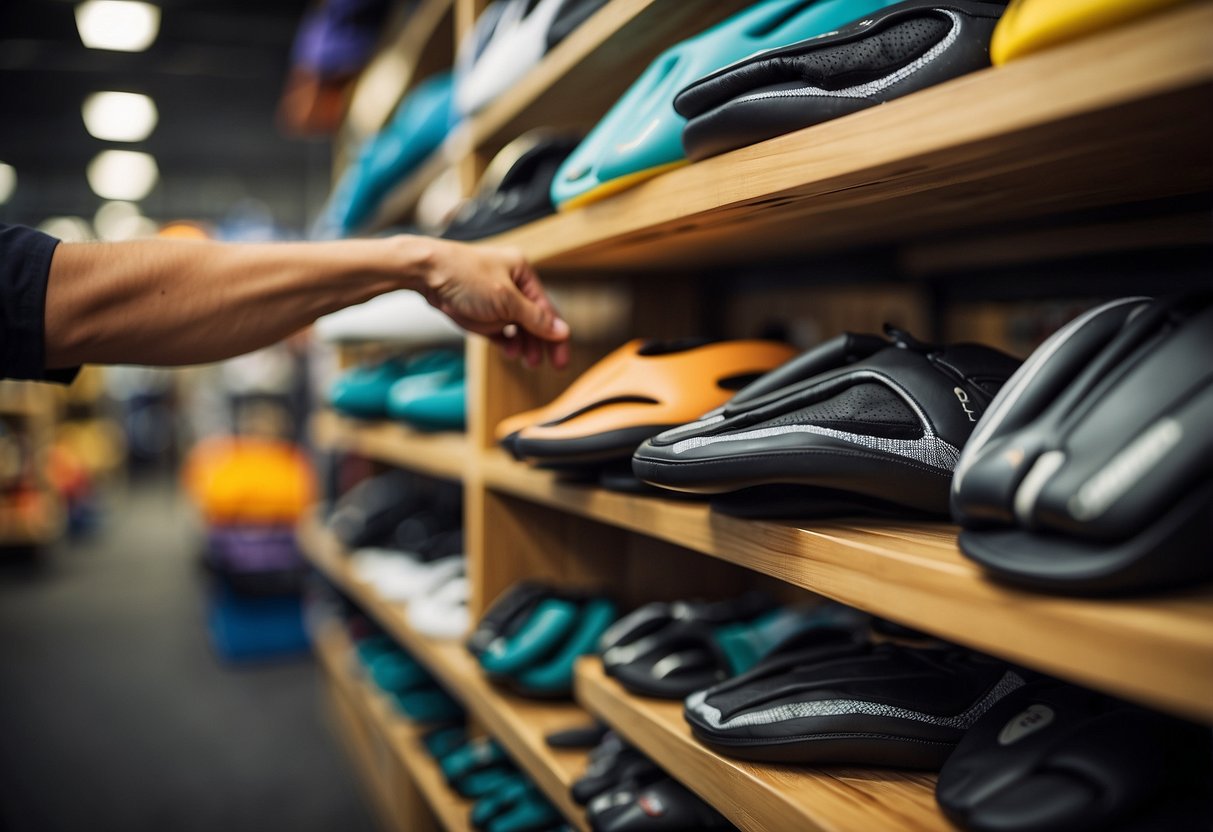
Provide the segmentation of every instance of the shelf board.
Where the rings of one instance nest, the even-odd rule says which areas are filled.
[[[996,68],[975,73],[874,108],[677,169],[603,201],[544,219],[491,239],[490,243],[519,246],[540,267],[561,270],[716,266],[791,259],[807,252],[904,240],[927,233],[1213,190],[1213,110],[1206,105],[1213,91],[1213,4],[1202,1]]]
[[[638,497],[557,481],[551,473],[530,468],[494,451],[479,464],[486,485],[491,489],[665,541],[747,567],[858,608],[1049,673],[1208,722],[1213,718],[1213,589],[1202,587],[1139,600],[1060,598],[1008,588],[988,580],[957,549],[955,527],[946,524],[885,521],[823,521],[808,527],[794,522],[745,520],[712,513],[704,503],[657,497]]]
[[[440,478],[460,480],[468,467],[469,445],[465,434],[454,432],[423,433],[394,422],[364,421],[342,416],[330,410],[321,410],[314,414],[311,425],[311,436],[318,447],[330,450],[340,450]]]
[[[676,4],[659,0],[612,0],[557,45],[532,71],[450,137],[451,148],[460,155],[472,152],[490,155],[527,130],[539,127],[589,129],[597,122],[660,52],[668,47],[703,30],[750,4],[753,0],[680,0]]]
[[[369,682],[352,672],[352,644],[334,620],[313,634],[314,650],[324,670],[388,743],[394,755],[411,778],[447,832],[469,832],[473,829],[469,817],[473,801],[461,797],[447,786],[439,765],[427,752],[422,742],[426,729],[413,724],[397,713],[388,699]]]
[[[393,188],[383,199],[366,229],[366,234],[376,234],[397,225],[406,223],[410,221],[421,197],[427,187],[453,164],[444,147],[439,147],[407,177]]]
[[[931,774],[885,769],[846,767],[811,768],[787,765],[755,764],[720,756],[695,740],[682,715],[682,702],[633,697],[614,680],[606,676],[598,659],[587,658],[578,663],[576,682],[577,699],[674,777],[691,788],[745,832],[769,832],[794,829],[809,832],[835,832],[839,830],[894,829],[909,832],[946,832],[951,829],[936,806],[933,795],[935,777]]]
[[[584,770],[585,756],[582,752],[550,749],[544,737],[554,731],[583,724],[589,720],[584,711],[573,703],[528,700],[502,691],[489,682],[461,643],[435,640],[417,633],[408,623],[402,606],[384,600],[371,586],[354,576],[337,540],[313,518],[300,527],[300,546],[308,560],[385,629],[405,650],[422,662],[489,732],[504,746],[517,764],[527,772],[545,794],[577,829],[588,830],[583,811],[570,797],[569,788]]]

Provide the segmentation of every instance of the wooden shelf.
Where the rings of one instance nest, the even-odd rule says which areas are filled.
[[[491,243],[517,245],[540,267],[571,270],[713,266],[787,260],[808,252],[905,240],[933,232],[1213,190],[1213,110],[1206,105],[1213,91],[1213,4],[1202,1],[1000,67],[972,74],[887,104],[678,169],[601,202],[542,220],[491,239]],[[502,133],[511,122],[490,112],[483,117]]]
[[[577,667],[576,690],[578,701],[746,832],[770,832],[793,829],[808,832],[839,832],[843,830],[903,830],[907,832],[945,831],[952,829],[937,808],[933,796],[935,775],[884,769],[847,767],[819,768],[749,763],[720,756],[696,741],[682,716],[682,702],[648,699],[632,696],[604,673],[598,659],[583,659]]]
[[[711,26],[752,2],[752,0],[680,0],[676,4],[659,0],[612,0],[557,45],[533,70],[450,138],[450,145],[456,156],[475,152],[490,155],[527,130],[539,127],[589,129],[597,122],[658,54],[668,47]]]
[[[990,581],[957,550],[955,527],[945,524],[880,521],[824,521],[805,528],[792,522],[742,520],[713,513],[702,503],[656,497],[639,497],[558,482],[550,472],[534,470],[496,451],[479,463],[485,483],[491,489],[666,541],[767,574],[841,602],[1024,665],[1207,722],[1213,718],[1213,589],[1205,587],[1139,600],[1061,598],[1015,590]]]
[[[554,731],[583,724],[589,720],[584,711],[573,703],[528,700],[502,691],[489,682],[460,642],[442,642],[417,633],[408,623],[402,606],[388,602],[353,574],[337,540],[314,519],[300,526],[300,546],[309,561],[383,627],[404,649],[422,662],[508,752],[576,828],[587,830],[583,810],[570,799],[569,788],[584,770],[585,756],[582,752],[554,750],[547,746],[545,736]]]
[[[440,478],[459,480],[465,475],[469,459],[469,444],[465,434],[454,432],[423,433],[394,422],[363,421],[343,416],[329,410],[315,412],[311,424],[311,436],[316,445],[321,448],[348,452]]]
[[[387,742],[402,767],[409,775],[444,828],[450,832],[469,832],[473,829],[469,817],[472,801],[461,797],[447,786],[439,765],[428,753],[421,741],[427,729],[415,725],[398,714],[388,699],[369,682],[355,675],[352,669],[352,645],[335,621],[313,634],[314,651],[328,676]]]

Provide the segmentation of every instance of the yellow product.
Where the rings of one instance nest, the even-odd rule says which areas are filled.
[[[292,444],[267,440],[226,438],[203,441],[191,451],[183,473],[183,479],[187,492],[193,497],[205,519],[214,525],[295,523],[313,502],[315,493],[313,474],[304,455]]]
[[[996,66],[1038,51],[1189,1],[1185,0],[1012,0],[995,31],[991,45],[991,59]]]

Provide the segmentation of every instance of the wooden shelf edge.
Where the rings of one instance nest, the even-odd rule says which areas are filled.
[[[584,208],[550,217],[490,239],[487,244],[519,246],[537,266],[564,269],[607,269],[640,264],[720,264],[720,245],[738,245],[748,258],[755,248],[776,244],[754,238],[764,224],[795,222],[796,241],[784,244],[784,254],[880,240],[977,221],[1018,217],[1016,203],[1056,211],[1208,190],[1209,166],[1194,172],[1181,163],[1167,176],[1153,166],[1133,193],[1107,180],[1106,160],[1127,163],[1102,122],[1078,130],[1072,122],[1186,91],[1195,103],[1213,83],[1213,52],[1206,47],[1213,27],[1213,5],[1200,2],[1005,65],[969,75],[897,101],[750,146],[679,169]],[[1074,168],[1083,186],[1069,202],[1058,201],[1050,180],[1034,184],[1029,173],[1040,168],[1064,172]],[[1183,124],[1192,137],[1183,149],[1198,157],[1210,124],[1203,116]],[[918,217],[899,210],[896,222],[877,203],[907,205],[917,198]],[[1145,130],[1142,112],[1124,122]],[[1099,159],[1081,169],[1082,158]]]
[[[422,742],[426,729],[410,722],[396,713],[388,700],[369,682],[357,676],[351,667],[352,645],[335,621],[326,623],[313,634],[313,648],[324,670],[336,683],[389,743],[392,751],[445,829],[451,832],[470,832],[473,828],[469,819],[472,801],[461,797],[447,786],[439,765],[427,752]]]
[[[954,527],[939,523],[824,521],[810,527],[790,522],[742,520],[712,513],[704,503],[611,493],[598,488],[558,483],[551,473],[535,470],[494,451],[479,464],[487,488],[661,540],[760,572],[835,600],[1036,669],[1205,722],[1213,722],[1213,591],[1207,587],[1143,599],[1089,599],[1056,597],[1012,589],[988,580],[956,547]]]
[[[462,480],[467,471],[470,455],[469,443],[466,434],[451,432],[429,433],[418,432],[398,423],[362,421],[342,416],[330,410],[320,410],[313,415],[310,430],[311,438],[318,448],[350,452],[371,459],[429,475],[451,480]]]
[[[306,558],[383,627],[399,644],[427,668],[503,746],[561,812],[577,829],[588,830],[582,808],[573,802],[568,789],[584,767],[584,754],[552,750],[543,739],[551,731],[583,724],[589,720],[582,709],[573,703],[527,700],[498,690],[487,680],[460,642],[441,642],[419,634],[409,625],[402,606],[387,601],[352,573],[338,543],[313,517],[304,521],[299,530],[300,547]]]
[[[755,764],[723,757],[697,742],[682,717],[682,703],[675,701],[653,700],[632,696],[603,672],[600,662],[590,657],[579,662],[575,686],[579,702],[746,832],[771,832],[788,829],[834,832],[838,830],[887,829],[945,832],[952,829],[935,806],[933,795],[934,775],[885,769],[823,768]]]

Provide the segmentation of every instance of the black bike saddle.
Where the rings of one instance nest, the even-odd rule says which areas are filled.
[[[1024,683],[1023,675],[994,660],[956,649],[917,649],[888,644],[872,645],[840,642],[774,657],[748,673],[687,698],[683,712],[697,738],[720,753],[739,758],[782,763],[842,763],[932,769],[940,767],[965,732],[992,705]]]
[[[472,199],[462,208],[442,234],[443,238],[461,241],[477,240],[496,235],[554,213],[555,209],[550,196],[551,184],[560,165],[579,143],[579,137],[554,135],[533,139],[533,145],[515,159],[494,187]]]
[[[628,783],[613,791],[605,793],[591,802],[587,815],[593,832],[721,832],[735,828],[723,816],[697,796],[672,778],[665,777],[647,785]]]
[[[1002,699],[975,723],[943,767],[937,782],[936,798],[950,821],[971,832],[1084,832],[1109,829],[1209,830],[1210,735],[1207,729],[1172,719],[1082,688],[1047,680],[1029,684]],[[1205,813],[1200,811],[1201,801],[1189,793],[1193,788],[1204,791]]]
[[[644,442],[633,455],[633,469],[639,478],[664,488],[701,493],[718,493],[771,484],[811,486],[936,514],[947,512],[949,482],[962,447],[996,391],[1018,366],[1018,361],[996,350],[973,344],[939,346],[921,343],[904,332],[889,327],[892,342],[856,362],[844,364],[760,395],[730,401],[722,412],[681,428],[667,431]]]
[[[989,48],[992,33],[1006,5],[991,2],[910,0],[868,15],[840,29],[784,47],[761,52],[700,79],[683,89],[673,102],[678,113],[688,119],[682,137],[689,159],[698,160],[849,114],[901,97],[990,65]]]
[[[1213,538],[1213,364],[1213,297],[1160,300],[1126,298],[1095,308],[1059,330],[1030,357],[995,400],[958,462],[952,493],[953,516],[966,528],[959,537],[962,551],[998,578],[1044,590],[1091,594],[1183,585],[1213,576],[1208,542]]]

